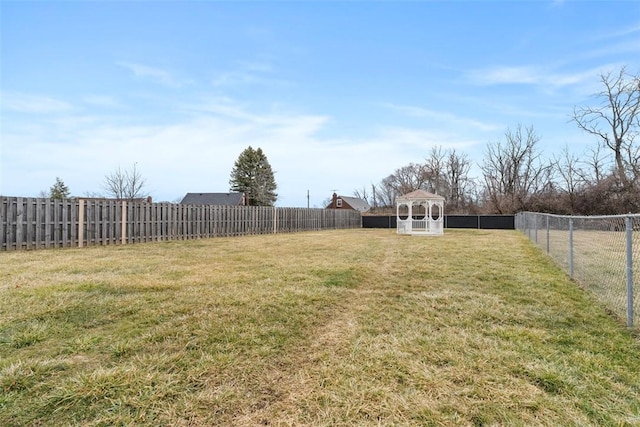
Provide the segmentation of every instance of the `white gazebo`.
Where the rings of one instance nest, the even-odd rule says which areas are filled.
[[[397,234],[422,235],[442,235],[444,231],[444,205],[445,199],[441,196],[421,190],[417,190],[396,198],[397,215]]]

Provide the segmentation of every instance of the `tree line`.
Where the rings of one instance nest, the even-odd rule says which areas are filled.
[[[109,198],[119,200],[137,200],[146,199],[150,196],[146,189],[146,180],[142,175],[136,163],[129,169],[124,169],[120,166],[115,170],[104,176],[103,187],[104,193],[98,192],[89,192],[85,193],[84,197],[93,198]],[[64,199],[72,197],[71,192],[69,188],[60,177],[56,177],[55,182],[48,191],[44,190],[40,191],[39,197],[55,199]]]
[[[277,185],[275,181],[274,173],[268,160],[261,148],[254,149],[250,146],[240,154],[231,171],[229,183],[230,187],[229,191],[245,193],[246,199],[246,204],[253,206],[273,206],[277,198]],[[119,166],[116,170],[104,176],[103,187],[104,193],[86,193],[84,197],[99,198],[108,198],[118,200],[143,200],[148,198],[149,194],[146,189],[146,180],[142,175],[136,163],[129,169],[123,169]],[[55,182],[48,191],[41,191],[39,197],[57,199],[65,199],[71,197],[69,188],[60,177],[56,177]]]
[[[596,106],[575,106],[570,119],[584,132],[595,139],[595,144],[585,154],[577,155],[565,146],[559,154],[544,157],[540,147],[540,138],[533,125],[508,128],[501,139],[487,144],[482,161],[478,165],[482,176],[472,177],[470,173],[473,164],[467,155],[454,149],[432,148],[422,163],[411,163],[397,169],[378,183],[354,191],[354,195],[367,200],[375,211],[390,211],[393,207],[397,196],[420,189],[445,196],[448,213],[473,214],[511,214],[521,211],[535,211],[561,214],[584,215],[620,214],[640,211],[640,146],[636,140],[640,131],[640,73],[632,74],[623,67],[617,71],[600,75],[602,90],[596,94]]]

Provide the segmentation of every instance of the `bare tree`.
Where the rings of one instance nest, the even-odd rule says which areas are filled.
[[[399,195],[408,193],[420,189],[424,189],[431,177],[431,171],[422,164],[411,163],[398,169],[392,175],[395,186],[396,192]]]
[[[602,153],[602,145],[599,144],[589,151],[589,158],[580,162],[585,166],[579,169],[582,173],[581,178],[586,184],[594,185],[604,180],[609,174],[611,170],[610,158],[606,154]]]
[[[371,183],[371,199],[372,197],[371,205],[373,209],[379,208],[378,207],[378,203],[375,184]]]
[[[360,189],[355,189],[352,194],[356,197],[366,201],[367,203],[371,203],[369,201],[368,191],[366,186],[364,186]]]
[[[105,176],[104,188],[107,194],[107,195],[119,200],[130,200],[148,197],[148,194],[143,190],[146,181],[142,176],[140,172],[137,168],[137,164],[134,164],[131,170],[122,170],[120,166],[113,172]]]
[[[105,176],[105,181],[103,186],[108,195],[116,199],[126,199],[125,193],[126,193],[127,180],[126,177],[126,173],[119,166],[115,171]]]
[[[570,152],[566,145],[562,151],[559,157],[554,156],[553,165],[553,170],[558,182],[558,190],[565,195],[568,213],[573,214],[577,213],[577,199],[579,192],[585,185],[585,173],[580,166],[580,158],[575,154]]]
[[[446,196],[449,207],[456,209],[460,209],[464,207],[467,201],[469,190],[472,182],[469,178],[468,174],[470,170],[471,164],[467,156],[464,154],[457,153],[454,148],[448,151],[445,161],[445,178],[447,183],[448,193]]]
[[[447,153],[444,153],[441,146],[436,146],[431,149],[429,157],[426,158],[425,163],[425,176],[427,180],[424,189],[435,194],[444,195],[448,194],[447,181],[445,177],[446,160]]]
[[[580,129],[596,137],[600,144],[612,152],[615,168],[615,172],[624,190],[629,193],[637,193],[637,185],[640,178],[640,148],[635,140],[640,131],[640,74],[629,74],[623,66],[617,74],[609,73],[600,75],[604,89],[595,95],[600,101],[600,106],[594,107],[575,107],[572,117]]]
[[[373,185],[371,195],[374,207],[382,208],[394,206],[396,197],[419,189],[442,195],[449,201],[453,201],[452,207],[459,208],[463,205],[468,193],[471,189],[473,182],[468,176],[471,165],[466,155],[460,154],[454,150],[444,150],[439,146],[432,148],[428,156],[423,164],[411,163],[395,170],[394,173],[384,178],[377,186]],[[366,195],[365,189],[355,192],[359,195]]]
[[[381,200],[384,206],[394,206],[396,196],[408,193],[416,190],[425,188],[431,176],[430,171],[425,165],[421,164],[410,163],[410,164],[397,169],[393,173],[382,180],[379,186],[379,190],[376,195],[380,203]]]
[[[532,125],[523,130],[521,125],[518,125],[515,131],[507,129],[504,143],[499,141],[488,145],[482,169],[485,187],[484,192],[486,201],[491,211],[502,214],[513,213],[526,208],[530,197],[541,188],[549,166],[543,165],[540,159],[540,154],[536,147],[540,139]]]
[[[471,182],[468,176],[471,164],[466,155],[458,153],[455,149],[444,150],[439,146],[432,148],[429,157],[426,158],[425,167],[427,180],[425,189],[436,194],[440,194],[446,198],[448,207],[454,210],[462,208],[464,204],[468,188]]]
[[[391,175],[381,180],[381,181],[375,189],[375,196],[378,206],[384,208],[394,206],[395,202],[396,194],[395,186],[393,184]]]

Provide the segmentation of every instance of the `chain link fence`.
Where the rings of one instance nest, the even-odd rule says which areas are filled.
[[[637,281],[640,277],[640,215],[594,216],[588,217],[568,216],[523,212],[515,216],[515,228],[526,234],[537,246],[543,250],[574,279],[597,297],[602,304],[631,327],[639,325],[640,301],[640,286]],[[634,276],[634,267],[638,270]]]

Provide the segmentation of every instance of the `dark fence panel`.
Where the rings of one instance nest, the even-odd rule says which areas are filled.
[[[479,215],[445,215],[445,228],[469,228],[476,229],[480,228],[479,225]]]
[[[480,216],[480,229],[507,229],[511,230],[515,229],[515,224],[514,215],[488,215],[484,216]]]
[[[485,229],[502,229],[511,230],[515,229],[514,222],[514,215],[445,215],[445,228],[462,228]],[[397,228],[397,216],[382,216],[362,216],[362,228]]]
[[[362,228],[397,228],[397,216],[362,216]]]

